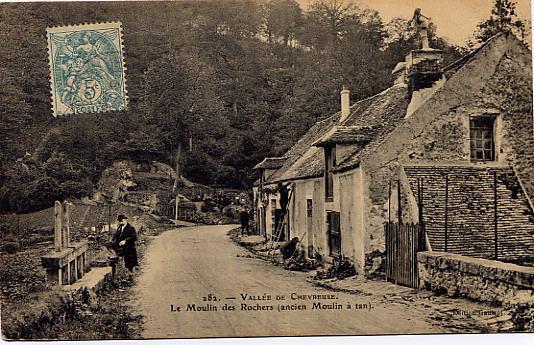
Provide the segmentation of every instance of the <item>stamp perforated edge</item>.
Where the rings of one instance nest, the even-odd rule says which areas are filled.
[[[124,109],[120,110],[115,109],[100,111],[103,112],[120,111],[127,110],[129,99],[128,97],[126,71],[127,72],[123,33],[122,28],[122,23],[119,21],[110,21],[106,22],[99,22],[62,25],[55,25],[46,28],[46,35],[48,56],[49,70],[50,96],[53,115],[54,117],[63,116],[69,116],[74,114],[57,114],[56,100],[54,95],[55,85],[53,74],[52,42],[49,36],[50,33],[59,32],[66,30],[70,30],[74,31],[88,28],[99,29],[109,28],[110,26],[119,28],[119,37],[121,60],[123,75],[122,73],[124,96]],[[96,112],[88,112],[92,114]]]

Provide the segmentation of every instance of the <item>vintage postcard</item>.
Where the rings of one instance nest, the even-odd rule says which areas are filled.
[[[529,333],[534,332],[534,160],[531,10],[528,0],[413,1],[359,0],[210,0],[206,1],[28,2],[0,3],[1,70],[0,145],[0,270],[1,333],[4,340],[124,340],[265,337]]]

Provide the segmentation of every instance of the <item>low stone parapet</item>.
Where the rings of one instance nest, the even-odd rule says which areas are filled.
[[[69,246],[58,251],[52,251],[41,257],[42,265],[46,270],[47,276],[47,281],[51,286],[56,284],[63,285],[72,284],[83,276],[88,267],[86,253],[87,255],[88,243],[86,239],[78,242],[69,243]]]
[[[72,284],[83,276],[88,266],[87,259],[88,243],[87,239],[75,242],[71,242],[70,229],[70,211],[72,204],[65,202],[56,201],[54,208],[54,248],[41,258],[42,265],[46,270],[47,283],[51,285],[67,285]]]
[[[86,274],[80,279],[71,285],[62,285],[61,288],[65,291],[74,291],[81,290],[85,288],[95,293],[96,293],[103,287],[105,283],[113,278],[113,268],[108,266],[106,267],[96,267],[91,269],[91,271]]]
[[[452,297],[462,296],[480,301],[505,305],[528,303],[534,303],[534,267],[528,267],[492,260],[469,257],[450,253],[425,251],[417,253],[420,287],[439,292],[445,293]]]

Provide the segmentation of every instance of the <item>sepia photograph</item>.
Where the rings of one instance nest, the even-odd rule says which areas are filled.
[[[1,2],[0,9],[0,327],[3,341],[72,341],[252,338],[270,337],[263,343],[276,343],[286,336],[296,344],[311,336],[319,343],[332,342],[331,336],[384,336],[386,343],[398,341],[393,335],[415,336],[412,345],[426,335],[453,335],[449,343],[466,334],[532,335],[534,331],[534,136],[531,2],[527,0],[181,0],[173,1],[121,1]],[[518,344],[522,338],[500,338]]]

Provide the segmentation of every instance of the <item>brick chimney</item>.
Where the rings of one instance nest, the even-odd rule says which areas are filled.
[[[350,114],[350,91],[343,86],[341,93],[340,91],[341,99],[341,113],[340,122],[342,122],[346,120]]]
[[[440,50],[430,48],[425,50],[423,49],[411,51],[406,57],[405,67],[406,71],[406,79],[410,93],[426,88],[432,87],[434,83],[443,77],[443,64],[442,51]]]
[[[419,49],[413,50],[407,55],[405,61],[406,81],[408,85],[410,93],[426,88],[432,87],[435,82],[441,79],[443,75],[442,71],[443,65],[443,51],[436,49],[432,49],[429,44],[428,31],[430,23],[429,18],[422,15],[420,9],[416,9],[412,21],[416,27],[420,38]]]

